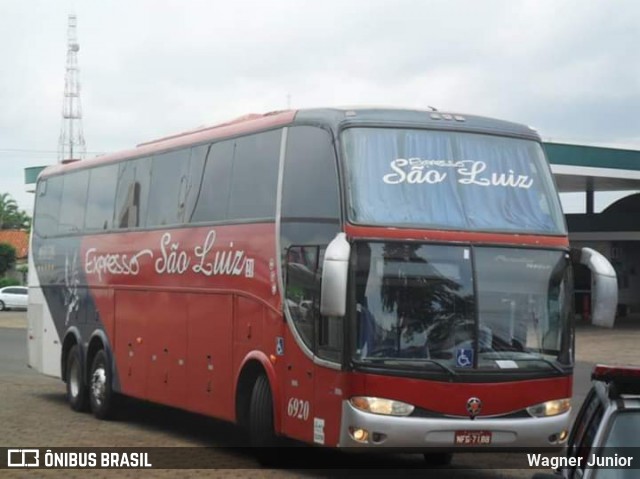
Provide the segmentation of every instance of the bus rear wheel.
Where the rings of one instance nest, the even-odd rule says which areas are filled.
[[[114,394],[112,390],[112,378],[107,356],[105,350],[99,350],[96,354],[93,361],[91,371],[89,378],[89,396],[91,409],[95,417],[99,419],[107,419],[112,415],[114,407]]]
[[[87,411],[88,407],[88,395],[87,386],[82,371],[82,366],[80,350],[78,346],[74,344],[69,351],[66,363],[66,394],[67,400],[70,406],[74,411],[81,412]]]

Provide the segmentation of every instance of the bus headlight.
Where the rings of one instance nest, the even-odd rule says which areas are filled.
[[[571,400],[568,398],[562,399],[549,401],[536,405],[527,408],[527,412],[531,415],[535,417],[548,417],[558,415],[566,412],[570,410],[571,406]]]
[[[381,398],[357,396],[350,399],[350,403],[356,408],[360,410],[376,414],[400,416],[408,416],[413,412],[414,406],[403,402]]]

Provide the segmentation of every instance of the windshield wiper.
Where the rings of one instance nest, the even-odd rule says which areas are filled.
[[[429,363],[434,364],[440,367],[448,373],[451,377],[455,377],[457,375],[456,371],[440,361],[432,359],[426,359],[425,361]]]
[[[442,362],[438,360],[425,358],[363,358],[363,361],[377,363],[403,363],[426,364],[433,364],[438,366],[452,377],[458,376],[457,375],[456,371],[448,366]]]

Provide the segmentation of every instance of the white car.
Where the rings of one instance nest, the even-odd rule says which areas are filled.
[[[19,286],[9,286],[4,288],[0,288],[0,311],[13,308],[26,309],[28,304],[28,288]]]

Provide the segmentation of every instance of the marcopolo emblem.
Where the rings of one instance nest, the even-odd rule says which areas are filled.
[[[466,409],[471,419],[473,419],[480,414],[482,407],[482,401],[476,397],[472,397],[467,400]]]

